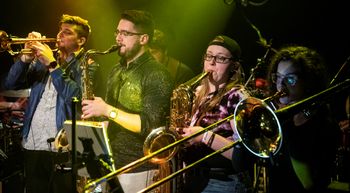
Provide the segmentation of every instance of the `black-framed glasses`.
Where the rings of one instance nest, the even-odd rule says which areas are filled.
[[[299,78],[297,74],[298,73],[289,73],[285,75],[282,75],[278,73],[272,73],[271,76],[272,82],[275,83],[279,82],[280,81],[286,81],[284,82],[291,86],[295,86],[295,85],[297,82]]]
[[[204,57],[204,60],[208,61],[212,61],[214,59],[215,62],[220,63],[227,63],[231,60],[233,59],[230,57],[218,56],[220,55],[215,56],[210,54],[204,54],[203,59]]]
[[[114,35],[117,36],[119,34],[122,36],[126,37],[127,36],[142,35],[145,33],[140,33],[132,32],[124,30],[117,30],[119,29],[115,30]]]

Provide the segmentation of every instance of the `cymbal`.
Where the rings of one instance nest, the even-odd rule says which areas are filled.
[[[4,90],[0,92],[0,96],[9,97],[29,97],[30,93],[30,89],[24,89],[20,90]]]

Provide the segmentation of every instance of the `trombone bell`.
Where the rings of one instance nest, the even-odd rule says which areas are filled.
[[[275,155],[279,150],[282,144],[282,133],[280,124],[278,119],[276,115],[272,109],[262,100],[252,97],[248,97],[238,103],[234,113],[234,123],[238,134],[244,145],[250,152],[259,157],[265,158],[269,158],[271,155]]]
[[[159,128],[152,130],[152,131],[147,137],[144,143],[143,149],[144,153],[145,157],[146,156],[155,152],[160,149],[169,145],[177,141],[180,137],[178,133],[174,130],[170,128],[163,127],[159,127]],[[169,149],[155,156],[151,159],[150,158],[150,162],[157,164],[165,163],[166,162],[173,158],[174,156],[177,152],[179,148],[180,147],[176,146],[174,147]]]

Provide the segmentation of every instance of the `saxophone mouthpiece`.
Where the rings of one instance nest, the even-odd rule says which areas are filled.
[[[107,51],[107,53],[109,53],[119,50],[121,46],[119,45],[112,45]]]

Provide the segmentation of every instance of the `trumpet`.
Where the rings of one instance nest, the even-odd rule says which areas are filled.
[[[14,52],[11,47],[11,45],[16,44],[16,45],[20,44],[24,44],[30,42],[36,41],[46,43],[56,43],[58,39],[54,38],[45,38],[47,37],[35,39],[33,38],[12,38],[8,37],[0,40],[0,45],[2,45],[0,49],[1,49],[0,51],[5,51],[7,50],[11,55],[24,54],[31,54],[33,50],[29,49],[21,49],[21,51],[18,51]]]

